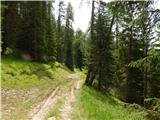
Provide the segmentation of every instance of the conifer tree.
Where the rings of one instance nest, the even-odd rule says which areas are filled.
[[[94,62],[92,61],[91,60],[89,64],[94,66],[94,70],[93,67],[89,68],[88,73],[86,80],[86,84],[91,86],[97,74],[98,86],[98,88],[101,89],[108,89],[112,83],[113,78],[112,77],[113,74],[111,70],[112,70],[112,63],[113,59],[111,51],[111,47],[112,41],[111,36],[111,32],[114,20],[114,16],[113,15],[111,19],[109,18],[107,18],[106,10],[105,9],[106,3],[101,1],[99,3],[98,10],[98,14],[95,25],[93,24],[94,22],[92,21],[91,23],[93,28],[93,25],[95,26],[94,30],[96,32],[92,33],[91,32],[91,36],[93,33],[94,37],[91,37],[92,42],[93,40],[91,47],[93,47],[93,46],[95,47],[90,49],[95,51],[93,52],[92,50],[90,54],[91,56],[89,57],[94,57],[89,59],[94,60]],[[93,0],[92,7],[94,7],[94,2]],[[93,12],[92,17],[94,16],[94,12],[92,11]],[[91,9],[94,10],[94,8]],[[89,71],[90,70],[91,68],[91,71]],[[91,67],[90,65],[89,67]]]
[[[82,70],[82,68],[84,65],[84,54],[85,50],[83,49],[85,49],[83,45],[84,41],[85,43],[84,39],[85,41],[84,34],[80,29],[78,29],[75,34],[73,46],[74,46],[74,65],[81,70]]]
[[[62,23],[64,19],[64,13],[65,15],[64,7],[64,3],[65,2],[61,1],[59,3],[58,15],[57,26],[57,34],[56,32],[57,36],[56,40],[58,41],[56,41],[57,45],[57,53],[56,57],[57,61],[63,63],[64,61],[64,52],[63,54],[64,50],[64,25],[63,27]]]
[[[66,17],[65,33],[65,64],[69,69],[73,70],[73,50],[72,46],[73,47],[72,45],[74,32],[72,27],[73,17],[73,9],[70,3],[68,3]]]
[[[5,1],[1,3],[5,6],[7,7],[4,10],[2,16],[3,14],[3,19],[2,24],[3,22],[2,29],[2,43],[3,41],[2,48],[2,53],[4,53],[5,52],[7,47],[9,47],[15,50],[16,49],[16,45],[19,35],[19,25],[20,21],[18,11],[18,2],[16,1],[13,2]]]
[[[53,2],[49,1],[47,3],[47,18],[46,22],[47,28],[46,26],[47,32],[47,39],[46,37],[47,41],[47,50],[48,60],[51,61],[55,61],[56,57],[56,26],[55,19],[52,12],[52,3]]]

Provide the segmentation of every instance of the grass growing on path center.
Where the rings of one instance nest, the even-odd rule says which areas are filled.
[[[102,93],[95,90],[95,89],[84,86],[83,86],[81,91],[80,92],[77,97],[77,101],[74,107],[74,110],[72,116],[73,120],[145,120],[140,114],[139,112],[134,110],[135,111],[125,108],[114,100],[111,96],[102,94]]]

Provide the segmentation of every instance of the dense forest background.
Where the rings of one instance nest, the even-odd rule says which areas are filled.
[[[2,57],[6,54],[11,53],[17,56],[33,61],[41,63],[48,63],[54,66],[55,60],[67,66],[73,72],[75,67],[83,71],[87,71],[86,76],[85,85],[94,87],[98,90],[108,92],[116,96],[123,101],[130,103],[136,103],[141,105],[147,107],[146,101],[150,98],[154,98],[156,99],[160,98],[160,23],[160,10],[154,7],[154,1],[119,1],[106,3],[102,1],[97,1],[93,0],[92,5],[91,18],[88,29],[85,33],[78,29],[75,32],[72,25],[74,20],[74,12],[71,4],[65,5],[63,1],[59,1],[58,17],[57,21],[54,14],[53,1],[34,1],[30,2],[26,1],[16,1],[12,2],[6,1],[1,1],[1,35],[2,33],[1,42],[1,51]]]

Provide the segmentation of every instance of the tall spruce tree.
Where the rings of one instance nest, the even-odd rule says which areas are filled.
[[[66,51],[65,56],[65,64],[69,69],[73,70],[73,50],[72,46],[73,48],[72,44],[73,42],[73,38],[74,32],[72,27],[73,17],[73,9],[70,3],[68,3],[66,17],[65,33],[65,53]]]
[[[23,53],[27,53],[27,54],[31,55],[32,58],[37,61],[42,62],[50,60],[55,60],[56,52],[56,45],[55,36],[56,38],[55,32],[56,30],[54,17],[51,10],[52,8],[52,2],[41,1],[31,2],[25,2],[27,1],[20,3],[21,29],[19,39],[17,44],[17,48]]]
[[[55,61],[56,59],[56,26],[55,19],[52,12],[52,7],[53,9],[52,3],[53,3],[52,1],[48,1],[47,4],[47,13],[46,24],[47,28],[46,26],[47,32],[47,38],[46,36],[47,42],[47,52],[48,60],[51,61]]]
[[[92,3],[91,19],[90,32],[90,43],[88,59],[89,59],[88,62],[89,60],[88,65],[88,72],[86,77],[85,84],[91,86],[93,81],[95,77],[97,72],[96,67],[96,58],[97,54],[96,47],[95,32],[96,34],[95,27],[95,23],[96,17],[95,13],[96,15],[95,8],[95,1],[93,0]]]
[[[135,102],[141,104],[143,104],[144,98],[145,100],[146,95],[145,95],[148,89],[146,82],[148,78],[149,73],[147,71],[148,68],[144,67],[140,68],[128,66],[129,65],[131,61],[135,61],[141,59],[142,59],[148,54],[146,54],[150,46],[150,42],[154,39],[153,34],[154,26],[153,22],[154,21],[154,16],[158,16],[157,15],[153,15],[153,12],[155,14],[154,10],[151,7],[152,2],[150,1],[120,1],[118,2],[112,2],[111,4],[112,14],[116,14],[116,19],[118,18],[118,20],[116,20],[115,31],[116,41],[116,47],[114,47],[118,50],[115,50],[116,54],[117,66],[116,77],[118,81],[121,94],[123,100],[124,100],[131,103]],[[116,4],[117,4],[122,7],[115,9],[112,7]],[[153,10],[152,12],[148,12],[152,9]],[[119,26],[122,29],[117,29]],[[148,63],[143,62],[147,65],[148,67]],[[117,41],[118,39],[118,43],[117,45]],[[118,23],[118,27],[117,26]]]
[[[82,70],[82,68],[84,65],[84,53],[85,55],[84,51],[85,52],[84,48],[85,50],[83,43],[85,42],[84,39],[85,41],[84,34],[80,29],[78,29],[75,34],[74,39],[73,48],[74,46],[73,52],[74,50],[74,65],[81,70]]]
[[[57,36],[56,40],[57,38],[56,44],[57,42],[57,53],[56,57],[57,61],[63,63],[64,61],[64,52],[63,54],[64,50],[64,25],[63,27],[62,23],[64,19],[65,14],[64,16],[65,13],[64,8],[64,3],[65,2],[61,1],[59,3],[58,15],[57,26]]]
[[[28,54],[32,57],[34,57],[34,42],[33,44],[34,38],[34,24],[33,17],[34,19],[33,11],[33,7],[32,2],[23,1],[25,2],[21,2],[20,5],[20,32],[18,41],[16,46],[17,46],[18,51],[23,54],[23,53]]]
[[[142,57],[142,53],[137,46],[141,43],[139,39],[135,38],[138,36],[137,33],[137,27],[135,24],[135,14],[137,14],[136,11],[138,11],[138,7],[137,7],[139,3],[138,2],[130,1],[120,1],[116,3],[111,3],[112,13],[115,14],[116,24],[115,32],[116,40],[115,46],[116,50],[115,49],[116,55],[116,61],[117,59],[116,65],[117,63],[116,68],[119,71],[116,71],[116,80],[119,84],[120,82],[119,86],[121,93],[122,99],[128,102],[135,102],[137,99],[137,102],[142,103],[142,90],[143,92],[142,85],[142,73],[139,69],[133,68],[128,67],[128,64],[133,60],[139,59],[141,55]],[[115,8],[116,5],[120,6],[124,6],[120,8]],[[118,29],[119,26],[122,29]],[[137,94],[134,93],[136,92]]]
[[[112,74],[113,76],[112,69],[112,63],[113,59],[111,51],[111,47],[112,41],[111,36],[111,32],[114,20],[114,16],[113,15],[111,19],[109,18],[107,18],[106,9],[105,10],[106,3],[101,1],[99,2],[98,11],[98,15],[96,20],[96,24],[94,25],[94,2],[93,0],[92,7],[91,32],[94,32],[92,33],[91,34],[91,40],[93,41],[91,47],[93,47],[91,50],[90,57],[92,57],[89,64],[90,64],[89,67],[88,74],[86,80],[86,84],[91,86],[97,74],[98,78],[97,77],[98,82],[98,88],[101,89],[107,89],[109,88],[111,84],[113,79]],[[96,28],[93,28],[93,24],[94,26]],[[93,68],[94,65],[94,70]],[[95,30],[92,30],[93,29]],[[93,35],[95,36],[92,36]]]
[[[2,5],[6,6],[6,10],[5,8],[2,15],[3,19],[2,24],[2,51],[3,54],[5,52],[7,47],[9,47],[13,49],[14,50],[16,49],[16,45],[19,35],[19,25],[20,21],[19,17],[20,17],[18,13],[18,3],[20,3],[16,1],[12,2],[7,1],[3,1],[2,4]]]

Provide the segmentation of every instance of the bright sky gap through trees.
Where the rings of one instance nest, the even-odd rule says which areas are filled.
[[[69,3],[67,2],[71,2],[72,7],[73,5],[74,13],[74,20],[73,27],[76,31],[77,28],[79,28],[84,32],[86,31],[89,25],[90,18],[91,14],[91,4],[92,0],[55,0],[54,6],[55,10],[56,19],[57,19],[58,13],[58,5],[59,1],[64,1],[66,5],[67,4]],[[155,7],[159,8],[160,10],[160,0],[154,0],[155,2]],[[112,1],[110,0],[103,0],[106,2]]]

